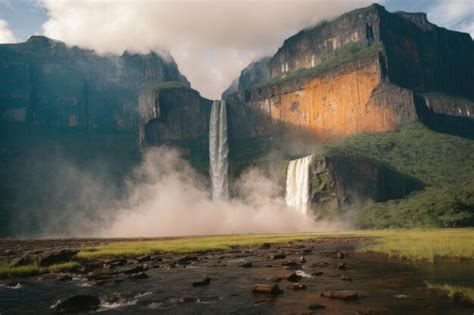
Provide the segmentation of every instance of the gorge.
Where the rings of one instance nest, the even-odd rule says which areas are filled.
[[[140,54],[125,52],[120,56],[106,56],[40,36],[33,36],[24,43],[0,45],[0,90],[1,150],[0,233],[9,236],[21,226],[28,232],[38,230],[40,222],[75,212],[94,218],[100,217],[97,210],[126,195],[126,180],[134,168],[143,161],[144,152],[155,147],[166,146],[178,151],[204,179],[201,186],[211,191],[215,200],[240,195],[232,183],[252,167],[260,168],[279,184],[279,198],[290,206],[326,220],[348,219],[358,227],[437,226],[471,225],[473,220],[472,168],[468,162],[474,151],[474,96],[472,89],[474,78],[474,44],[469,34],[452,31],[431,24],[424,13],[389,12],[381,5],[375,4],[342,15],[299,32],[286,40],[274,55],[252,62],[223,94],[223,101],[212,101],[202,97],[179,71],[175,62],[156,53]],[[431,198],[443,198],[436,206],[430,203]],[[92,189],[91,181],[102,185]],[[312,154],[312,158],[294,159]]]

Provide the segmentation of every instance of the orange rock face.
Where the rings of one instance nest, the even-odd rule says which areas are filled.
[[[271,119],[270,128],[275,132],[275,126],[283,126],[283,136],[290,139],[299,133],[303,133],[318,140],[327,141],[346,135],[362,132],[371,132],[392,130],[399,124],[401,112],[394,107],[390,102],[384,102],[385,97],[373,98],[374,92],[383,84],[379,71],[379,64],[375,58],[366,62],[357,62],[351,65],[347,65],[342,69],[314,77],[303,79],[296,86],[294,81],[286,87],[279,87],[277,91],[272,87],[265,91],[252,91],[251,99],[247,104],[251,109],[260,111]]]

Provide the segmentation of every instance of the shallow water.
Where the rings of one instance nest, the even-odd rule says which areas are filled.
[[[455,284],[474,287],[474,261],[446,261],[434,263],[415,263],[397,259],[389,259],[381,255],[353,253],[356,244],[323,244],[304,242],[299,246],[312,247],[313,253],[305,256],[306,262],[299,273],[305,276],[300,282],[306,284],[308,288],[303,291],[291,291],[285,287],[290,283],[284,279],[279,284],[284,293],[275,297],[254,294],[250,291],[255,283],[271,283],[269,277],[284,276],[292,271],[282,269],[282,260],[271,260],[267,255],[280,251],[288,253],[286,260],[301,257],[298,247],[285,247],[254,251],[243,259],[236,252],[203,254],[200,260],[187,267],[169,268],[166,262],[177,257],[173,256],[164,257],[163,267],[146,271],[150,278],[142,280],[127,279],[119,283],[109,282],[99,286],[77,275],[73,281],[57,283],[53,275],[21,280],[21,287],[12,290],[4,285],[12,280],[0,282],[0,314],[35,313],[45,313],[54,312],[49,307],[58,301],[74,294],[96,294],[102,299],[102,305],[98,311],[102,314],[157,313],[185,314],[208,313],[260,314],[265,313],[299,314],[310,311],[308,305],[316,303],[326,306],[324,310],[317,310],[317,314],[351,314],[367,312],[395,314],[473,314],[474,307],[459,303],[426,288],[424,281]],[[347,302],[320,297],[321,290],[356,290],[361,297],[357,300]],[[190,284],[204,274],[212,279],[210,286],[194,287]],[[334,249],[339,249],[350,252],[346,259],[338,259],[327,253]],[[246,269],[236,267],[244,260],[252,261],[255,267]],[[346,270],[337,270],[335,264],[344,262],[352,269]],[[311,269],[311,264],[317,262],[327,262],[328,266]],[[177,299],[184,296],[194,297],[183,303],[177,303]],[[314,271],[323,271],[322,276],[310,276]],[[341,276],[351,277],[352,281],[341,281]],[[215,266],[219,260],[227,266]]]

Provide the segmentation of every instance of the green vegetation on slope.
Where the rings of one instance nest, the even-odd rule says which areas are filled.
[[[334,56],[314,67],[310,68],[299,69],[288,74],[287,75],[271,79],[258,84],[252,87],[252,89],[260,88],[282,83],[300,78],[316,76],[327,72],[338,66],[351,62],[357,59],[365,59],[372,58],[382,51],[384,46],[380,43],[376,43],[368,47],[357,43],[350,43],[337,48],[334,52]]]
[[[316,157],[329,156],[341,156],[374,160],[389,166],[401,173],[415,178],[425,184],[425,188],[401,199],[369,204],[356,211],[355,218],[358,225],[363,228],[435,227],[446,227],[465,226],[474,224],[474,164],[472,160],[474,156],[474,141],[467,139],[432,131],[418,123],[403,126],[398,131],[354,135],[324,146],[316,153]]]

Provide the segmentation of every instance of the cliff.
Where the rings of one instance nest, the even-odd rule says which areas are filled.
[[[240,139],[263,136],[290,140],[296,138],[327,142],[348,135],[361,132],[374,132],[392,130],[405,123],[420,121],[430,126],[467,135],[474,134],[472,108],[474,73],[474,45],[469,35],[440,28],[428,22],[425,14],[403,12],[389,13],[381,6],[375,4],[366,8],[355,10],[330,21],[302,31],[286,40],[281,47],[268,63],[269,79],[249,87],[243,87],[227,97],[234,119],[231,138]],[[426,103],[424,95],[429,95],[431,107]],[[447,124],[443,123],[447,116],[451,122]]]
[[[143,86],[151,82],[178,81],[187,86],[190,86],[185,77],[180,74],[177,67],[171,57],[164,58],[153,52],[146,55],[133,54],[126,52],[120,56],[100,56],[91,51],[67,46],[63,43],[41,36],[33,36],[25,43],[0,45],[0,120],[20,123],[30,125],[55,128],[59,127],[89,129],[120,129],[133,130],[137,128],[137,119],[138,95]]]

